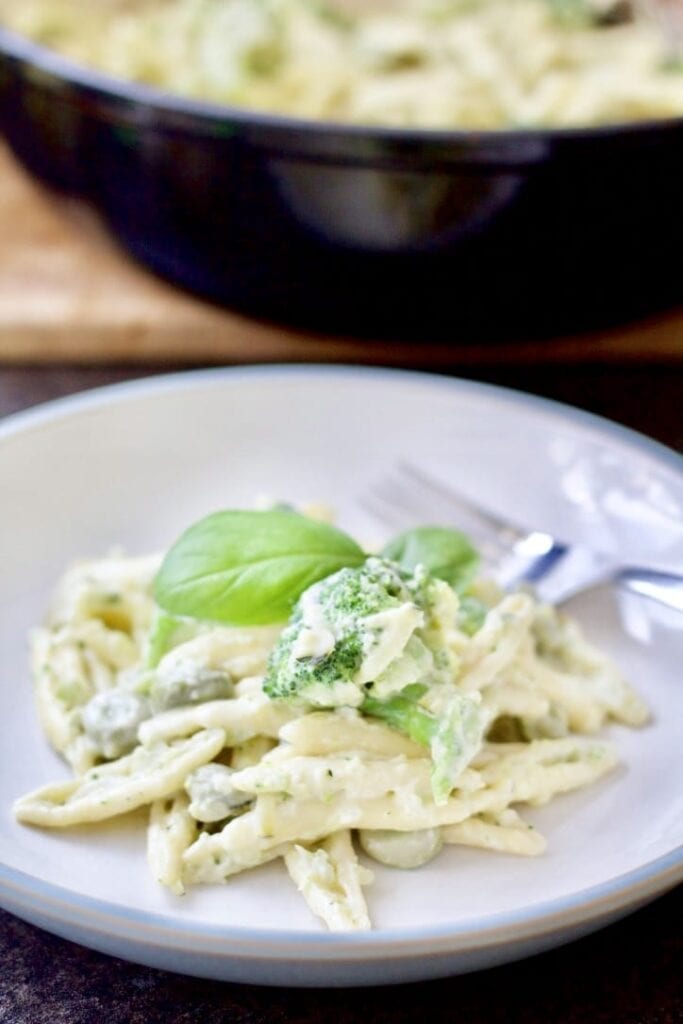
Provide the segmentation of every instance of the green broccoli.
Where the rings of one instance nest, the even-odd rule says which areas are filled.
[[[263,689],[271,698],[300,698],[320,707],[357,706],[363,701],[366,685],[374,681],[404,652],[415,631],[424,622],[424,615],[415,602],[403,574],[393,563],[377,558],[370,558],[359,568],[345,568],[309,588],[297,603],[291,620],[272,652]]]
[[[420,706],[419,701],[428,692],[425,686],[415,685],[406,688],[400,694],[383,701],[368,696],[360,707],[361,713],[380,719],[393,728],[407,735],[415,742],[430,749],[433,762],[431,783],[434,801],[442,805],[447,799],[455,783],[480,746],[485,728],[485,719],[477,703],[465,695],[451,692],[439,713],[435,714]]]
[[[272,698],[300,700],[317,707],[355,706],[365,715],[378,718],[430,750],[433,762],[432,789],[436,803],[443,803],[480,744],[484,732],[483,718],[476,702],[453,689],[454,665],[447,641],[447,630],[457,622],[458,602],[447,582],[432,578],[420,565],[411,573],[386,559],[371,557],[359,568],[346,568],[305,590],[271,655],[263,689]]]

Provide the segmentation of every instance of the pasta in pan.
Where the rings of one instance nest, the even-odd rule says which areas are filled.
[[[309,906],[331,929],[368,929],[370,918],[363,891],[373,877],[356,852],[391,867],[419,868],[449,843],[531,857],[543,853],[546,839],[522,817],[520,807],[542,805],[562,793],[596,782],[618,763],[613,747],[595,735],[610,719],[633,727],[645,723],[649,711],[612,662],[585,639],[579,626],[525,592],[505,594],[475,576],[475,556],[462,536],[426,528],[371,557],[329,526],[289,511],[216,514],[180,539],[181,557],[130,559],[117,554],[69,569],[58,589],[47,623],[33,637],[33,664],[39,716],[49,740],[73,769],[73,778],[44,787],[16,801],[18,820],[51,829],[98,821],[149,806],[147,856],[154,878],[180,896],[189,885],[225,883],[232,875],[280,858]],[[205,522],[222,543],[221,570],[210,570],[211,616],[180,614],[169,606],[194,599],[199,563],[210,547]],[[296,575],[296,588],[287,577],[290,622],[262,623],[275,584],[282,590],[285,564],[271,545],[296,547],[286,571]],[[244,542],[230,534],[248,527],[257,550],[248,570],[225,568],[228,548],[244,561]],[[247,608],[254,579],[264,568],[253,608]],[[343,565],[334,572],[321,563],[335,559]]]
[[[621,0],[259,0],[100,0],[95,4],[82,0],[0,0],[0,21],[77,61],[112,74],[197,98],[288,115],[353,123],[435,128],[485,129],[599,124],[683,115],[683,73],[667,49],[663,30],[643,14],[644,3]],[[661,5],[674,17],[677,3]]]

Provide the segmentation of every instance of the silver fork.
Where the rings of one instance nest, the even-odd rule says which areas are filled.
[[[540,599],[558,604],[593,586],[608,583],[648,598],[683,614],[683,576],[652,569],[621,565],[583,546],[565,544],[547,532],[527,529],[503,519],[466,498],[411,463],[397,463],[395,472],[383,479],[359,499],[359,505],[380,521],[399,530],[423,524],[456,526],[468,534],[479,551],[487,569],[500,585],[507,589],[526,583],[532,585]]]

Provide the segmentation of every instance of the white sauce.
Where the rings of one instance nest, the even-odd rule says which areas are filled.
[[[320,587],[315,585],[303,594],[300,603],[302,614],[303,627],[300,631],[292,648],[292,656],[297,660],[309,657],[319,658],[331,653],[335,645],[335,635],[325,617],[323,608],[319,601]]]

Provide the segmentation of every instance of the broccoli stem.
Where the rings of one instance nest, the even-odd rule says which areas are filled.
[[[417,743],[430,749],[433,765],[431,780],[432,794],[437,805],[446,802],[457,780],[481,742],[484,729],[484,720],[476,704],[464,695],[453,695],[441,714],[435,717],[416,704],[427,688],[419,685],[406,687],[400,694],[384,701],[367,696],[359,708],[362,713],[382,720]]]
[[[436,733],[438,722],[433,716],[418,707],[413,697],[405,695],[404,690],[403,693],[385,700],[380,700],[370,697],[366,697],[360,707],[361,713],[385,721],[389,726],[406,735],[415,742],[425,747],[429,747]]]

